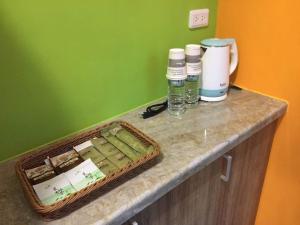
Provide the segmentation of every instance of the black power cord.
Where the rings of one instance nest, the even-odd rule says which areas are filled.
[[[168,100],[167,100],[164,102],[160,103],[149,106],[145,109],[147,110],[141,114],[142,118],[145,119],[152,117],[166,110],[168,106]],[[239,87],[234,85],[231,85],[230,88],[233,89],[237,90],[241,90],[243,89]],[[198,102],[200,102],[200,98],[199,97]]]
[[[166,100],[165,102],[152,105],[147,107],[145,113],[144,111],[141,115],[143,119],[146,119],[154,116],[162,112],[167,109],[168,105],[168,101]]]
[[[145,119],[152,117],[166,110],[168,106],[168,100],[167,100],[164,102],[152,105],[146,108],[146,111],[141,114],[142,118]],[[198,100],[199,103],[200,99],[200,97]]]

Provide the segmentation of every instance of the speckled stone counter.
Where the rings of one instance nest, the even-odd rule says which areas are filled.
[[[135,110],[119,118],[127,121],[150,136],[160,144],[163,157],[152,167],[138,174],[131,179],[122,183],[82,208],[61,219],[49,222],[42,221],[31,209],[24,196],[14,171],[15,160],[8,161],[0,165],[0,224],[32,224],[65,225],[69,224],[76,225],[95,224],[99,225],[110,224],[121,224],[164,195],[169,191],[237,145],[265,126],[283,115],[287,107],[285,102],[274,99],[247,91],[231,90],[229,96],[226,101],[215,103],[208,103],[202,102],[197,108],[188,110],[181,119],[173,118],[166,112],[146,120],[139,118],[138,114],[142,109]]]

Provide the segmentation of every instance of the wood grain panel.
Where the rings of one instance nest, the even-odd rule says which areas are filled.
[[[194,225],[211,225],[216,224],[216,220],[215,216],[218,210],[219,195],[222,193],[220,189],[222,184],[219,177],[222,169],[223,160],[219,159],[214,162],[193,176],[164,196],[156,202],[148,207],[140,213],[134,217],[131,221],[137,221],[139,225],[183,225],[187,224]]]
[[[224,183],[223,205],[221,215],[217,216],[220,218],[218,224],[227,225],[254,225],[264,179],[275,129],[276,127],[276,122],[274,122],[267,126],[231,151],[230,154],[233,158],[231,178],[228,183]]]
[[[220,175],[226,171],[226,161],[221,157],[174,189],[131,219],[130,221],[137,221],[139,225],[252,225],[254,224],[260,196],[264,179],[270,151],[277,122],[273,122],[233,149],[228,154],[233,157],[232,163],[231,176],[229,182],[224,182],[220,179]],[[129,221],[123,225],[132,224]]]

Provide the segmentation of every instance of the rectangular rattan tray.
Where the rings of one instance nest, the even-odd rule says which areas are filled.
[[[123,121],[116,121],[111,123],[100,126],[86,132],[84,132],[67,139],[59,141],[49,145],[37,152],[28,154],[20,159],[16,164],[16,172],[21,182],[24,193],[34,210],[46,220],[51,220],[60,218],[68,214],[86,204],[92,200],[98,197],[102,190],[107,184],[118,181],[117,179],[154,158],[160,154],[160,147],[156,142],[134,127],[128,123]],[[58,202],[51,205],[43,205],[38,198],[31,184],[24,171],[27,169],[36,167],[42,165],[47,156],[52,157],[61,154],[70,150],[75,146],[92,138],[101,136],[100,131],[105,128],[113,124],[118,123],[125,129],[134,135],[145,144],[154,146],[154,150],[128,165],[118,170],[114,173],[79,191]]]

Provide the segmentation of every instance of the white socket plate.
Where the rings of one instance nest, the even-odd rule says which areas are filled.
[[[209,9],[199,9],[195,10],[191,10],[189,14],[189,23],[188,25],[190,29],[192,29],[200,27],[204,27],[208,26],[209,22]]]

